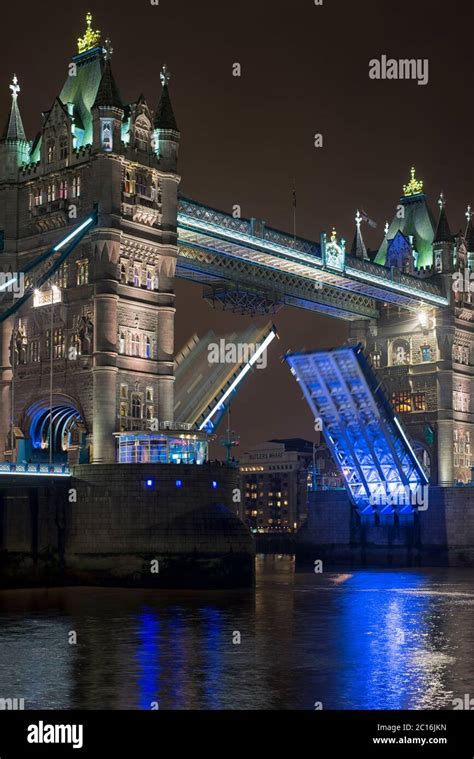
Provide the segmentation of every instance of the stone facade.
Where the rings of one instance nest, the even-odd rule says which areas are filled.
[[[111,463],[116,459],[113,432],[145,424],[147,414],[161,422],[173,420],[174,346],[174,299],[173,284],[177,255],[177,195],[180,178],[176,171],[179,135],[169,100],[167,72],[162,73],[162,96],[154,113],[141,96],[136,103],[123,104],[113,77],[109,50],[98,45],[73,57],[63,89],[44,118],[40,133],[33,143],[26,142],[15,92],[7,127],[0,142],[0,254],[2,271],[23,272],[29,263],[68,234],[97,207],[99,221],[54,275],[54,295],[49,281],[0,328],[0,390],[2,409],[0,424],[0,458],[14,458],[18,454],[12,448],[10,416],[13,408],[13,426],[27,439],[31,437],[34,414],[50,407],[51,352],[54,408],[68,407],[78,412],[84,428],[90,462]],[[27,278],[26,284],[36,284],[38,267]],[[48,445],[46,429],[37,444]],[[7,295],[0,308],[12,305]]]

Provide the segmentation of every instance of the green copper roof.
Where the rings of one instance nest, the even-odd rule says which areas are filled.
[[[389,226],[388,232],[375,258],[375,263],[386,265],[387,240],[393,239],[399,230],[407,237],[412,236],[414,247],[418,254],[416,264],[418,268],[431,266],[433,262],[432,244],[434,239],[436,226],[431,212],[426,202],[426,196],[422,193],[410,196],[404,196],[399,200],[404,212],[403,218],[398,218],[397,213]]]
[[[82,123],[83,129],[83,134],[78,134],[77,147],[92,143],[93,136],[92,131],[92,118],[91,109],[96,99],[104,68],[104,57],[102,48],[95,48],[73,58],[73,62],[77,67],[76,76],[68,76],[59,96],[63,104],[73,103]]]

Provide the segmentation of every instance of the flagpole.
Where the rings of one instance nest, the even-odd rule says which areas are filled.
[[[293,177],[293,231],[294,243],[296,243],[296,187],[295,180]]]

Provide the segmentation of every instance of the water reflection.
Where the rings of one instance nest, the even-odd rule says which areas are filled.
[[[474,693],[474,667],[471,657],[473,641],[474,572],[467,570],[364,571],[332,573],[295,572],[291,557],[260,557],[258,564],[258,583],[255,591],[183,592],[89,589],[78,588],[43,591],[9,591],[0,593],[0,698],[25,698],[27,708],[149,709],[157,706],[161,709],[313,709],[316,701],[326,709],[451,708],[451,699]],[[79,643],[69,646],[68,634],[76,630]]]

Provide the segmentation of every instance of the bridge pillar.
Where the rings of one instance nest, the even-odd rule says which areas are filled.
[[[116,395],[117,376],[118,372],[117,363],[117,312],[118,294],[110,292],[96,293],[94,300],[94,355],[93,378],[93,463],[114,463],[116,459],[116,444],[113,435],[117,427]]]
[[[10,429],[11,407],[12,377],[12,369],[10,361],[10,349],[13,326],[13,316],[0,324],[0,460],[4,459],[4,450],[9,447],[8,437]]]

